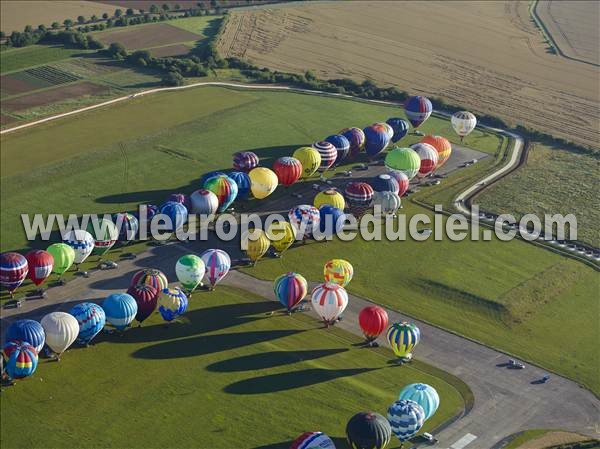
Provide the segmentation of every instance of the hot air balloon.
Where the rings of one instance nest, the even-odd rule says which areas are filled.
[[[420,405],[413,401],[407,400],[397,400],[388,409],[387,417],[394,435],[402,442],[406,441],[416,435],[423,425],[425,418],[425,414],[423,409]]]
[[[201,258],[192,254],[185,255],[178,259],[175,268],[176,275],[179,281],[184,288],[191,293],[194,289],[200,285],[205,274],[206,268],[204,263]]]
[[[313,230],[318,227],[320,218],[319,210],[312,206],[303,204],[305,205],[300,205],[290,210],[288,214],[289,221],[296,231],[296,235],[303,235],[304,237],[308,237],[312,234]]]
[[[94,237],[87,231],[80,229],[71,231],[64,236],[63,242],[73,248],[75,252],[74,262],[77,267],[87,259],[87,258],[92,252],[94,248]]]
[[[394,215],[401,206],[401,199],[399,195],[393,192],[376,192],[374,199],[374,205],[381,207],[381,212],[386,215]]]
[[[335,162],[338,166],[348,156],[350,149],[350,143],[346,137],[337,133],[336,135],[330,135],[324,140],[330,143],[334,146],[337,152],[337,156]]]
[[[430,145],[435,148],[438,153],[438,161],[436,169],[438,169],[445,164],[450,157],[452,151],[452,147],[450,142],[445,138],[441,136],[433,135],[428,135],[421,138],[421,143],[425,143]]]
[[[158,305],[158,310],[164,320],[169,322],[182,315],[186,310],[188,306],[188,300],[186,296],[180,288],[176,287],[174,288],[166,288],[159,294]]]
[[[166,222],[166,229],[170,231],[176,231],[181,228],[187,222],[188,218],[188,211],[186,207],[182,204],[177,202],[170,201],[162,204],[159,208],[159,214],[163,215]]]
[[[145,284],[131,285],[126,292],[134,298],[137,304],[137,312],[135,318],[140,324],[152,314],[156,310],[158,298],[158,290],[151,285]]]
[[[53,258],[54,262],[52,272],[58,274],[59,278],[71,267],[74,261],[75,255],[74,249],[70,246],[64,243],[55,243],[47,247],[47,252],[50,253]]]
[[[302,147],[294,151],[293,157],[299,160],[303,168],[301,179],[305,179],[311,177],[317,170],[321,164],[321,156],[318,151],[313,148],[309,147]]]
[[[278,185],[278,176],[271,170],[264,167],[257,167],[250,171],[249,175],[251,182],[251,191],[255,198],[259,199],[263,199],[267,197],[272,193],[273,193]]]
[[[102,331],[106,322],[106,316],[102,307],[94,303],[84,302],[74,306],[69,313],[77,320],[79,327],[79,332],[77,340],[82,344],[88,345],[95,336]]]
[[[410,400],[415,402],[421,406],[425,414],[425,421],[435,414],[439,406],[440,399],[436,390],[429,385],[421,383],[414,383],[406,386],[400,391],[399,400]]]
[[[219,202],[218,212],[224,212],[237,197],[238,189],[237,184],[232,179],[225,175],[219,175],[207,179],[204,185],[204,189],[211,191],[216,195]]]
[[[365,141],[365,135],[362,129],[354,127],[346,128],[340,131],[339,133],[348,139],[350,146],[350,157],[356,157],[364,147]]]
[[[396,170],[389,170],[388,173],[391,176],[398,182],[399,188],[398,194],[401,198],[408,190],[410,185],[410,181],[407,175],[403,172]]]
[[[100,220],[96,217],[92,217],[88,223],[86,230],[91,234],[94,239],[94,247],[91,254],[95,255],[102,256],[113,247],[118,238],[118,230],[112,221],[106,218],[100,219]]]
[[[363,130],[365,137],[365,146],[364,144],[365,151],[369,157],[374,157],[386,148],[389,143],[389,137],[387,133],[387,129],[380,124],[374,124],[367,127]]]
[[[13,297],[14,292],[22,283],[26,279],[28,272],[28,264],[26,258],[21,254],[14,252],[8,252],[0,254],[0,285],[8,291],[11,297]]]
[[[292,185],[299,180],[303,172],[302,165],[299,160],[294,157],[286,157],[277,158],[273,166],[273,169],[278,179],[279,184],[286,186]]]
[[[430,174],[434,171],[438,164],[438,154],[434,147],[426,143],[418,143],[411,146],[411,147],[418,155],[420,159],[420,167],[417,173],[417,177],[421,178],[425,177]]]
[[[189,198],[186,194],[182,193],[171,193],[167,198],[165,202],[171,202],[169,201],[176,202],[182,204],[188,209],[190,205]]]
[[[213,177],[218,176],[226,176],[226,173],[222,172],[223,171],[215,170],[217,171],[212,171],[204,174],[200,177],[199,186],[204,186],[207,180]]]
[[[389,169],[403,172],[409,179],[409,180],[415,177],[419,170],[421,161],[419,156],[412,148],[395,148],[386,155],[385,164]]]
[[[334,283],[327,282],[314,288],[311,295],[312,308],[327,326],[332,325],[344,311],[348,304],[348,295],[344,288],[339,285]]]
[[[392,432],[390,425],[387,419],[378,413],[372,412],[360,412],[353,416],[348,422],[346,428],[346,433],[348,442],[352,449],[385,449],[391,440]]]
[[[40,250],[32,250],[25,255],[28,265],[28,277],[32,280],[35,285],[41,285],[48,277],[52,272],[54,261],[54,259],[52,255],[46,251]]]
[[[129,213],[125,212],[121,212],[112,215],[113,220],[118,231],[118,240],[125,244],[130,243],[135,239],[138,233],[139,227],[139,223],[136,217]]]
[[[359,218],[370,208],[374,193],[373,188],[368,184],[364,182],[349,182],[346,186],[344,193],[350,211],[355,217]]]
[[[324,278],[326,283],[334,283],[344,287],[346,287],[352,279],[354,273],[353,266],[347,261],[343,259],[330,259],[324,266]]]
[[[158,212],[158,206],[151,204],[140,204],[137,211],[134,214],[138,220],[138,224],[144,222],[146,225],[146,227],[149,227],[154,217]]]
[[[238,171],[235,171],[228,174],[229,178],[233,180],[236,184],[238,188],[238,191],[236,199],[239,200],[247,200],[249,197],[251,189],[251,179],[247,173]]]
[[[5,341],[16,340],[24,341],[30,343],[36,350],[39,353],[42,349],[45,343],[45,335],[44,330],[40,323],[34,320],[28,319],[20,319],[22,320],[17,320],[10,324],[5,335]]]
[[[342,209],[329,205],[324,205],[319,208],[319,237],[330,237],[339,232],[343,229],[346,217]]]
[[[315,197],[313,204],[317,209],[325,205],[330,205],[339,209],[343,210],[345,207],[345,199],[341,193],[334,189],[328,189],[318,193]]]
[[[293,441],[293,442],[289,449],[336,449],[334,442],[325,434],[321,432],[305,432]]]
[[[137,304],[134,298],[130,295],[126,293],[117,293],[109,295],[103,302],[102,305],[106,315],[106,321],[118,330],[123,331],[128,327],[135,317],[137,313]]]
[[[398,183],[395,178],[387,174],[382,174],[375,177],[371,180],[370,184],[375,192],[392,192],[397,194],[399,191],[399,187]]]
[[[227,274],[231,266],[231,260],[229,256],[225,251],[218,249],[208,249],[200,255],[206,267],[206,275],[212,290]]]
[[[77,338],[79,333],[79,324],[73,316],[64,312],[51,312],[43,317],[40,323],[44,329],[46,345],[55,353],[59,356],[74,343]]]
[[[417,128],[428,119],[431,114],[433,109],[432,104],[429,99],[423,96],[412,96],[407,99],[404,105],[405,112],[408,119],[414,128]]]
[[[130,282],[130,286],[143,285],[149,285],[155,288],[159,292],[168,287],[168,281],[164,273],[159,270],[155,269],[144,269],[137,272],[132,278]]]
[[[367,342],[370,343],[377,339],[382,332],[388,328],[388,315],[385,309],[381,307],[373,305],[374,306],[367,306],[360,311],[358,319],[359,323]]]
[[[305,298],[308,290],[308,285],[306,279],[300,274],[292,272],[288,272],[275,279],[274,284],[274,291],[276,296],[282,305],[290,312]]]
[[[240,240],[245,243],[246,247],[245,251],[247,256],[254,265],[266,253],[270,246],[270,241],[265,232],[259,229],[253,229],[243,233]]]
[[[197,214],[209,216],[216,214],[218,210],[219,204],[217,196],[211,191],[204,189],[200,189],[193,192],[190,197],[191,210],[193,214]]]
[[[36,370],[38,362],[38,353],[34,347],[28,342],[11,340],[4,345],[1,356],[2,356],[4,370],[9,378],[14,380],[21,379],[31,376]]]
[[[259,160],[258,156],[254,153],[249,151],[243,151],[234,153],[233,158],[233,169],[237,171],[241,171],[248,172],[255,168],[259,165]]]
[[[403,322],[396,322],[387,330],[387,338],[395,355],[400,358],[410,360],[412,357],[412,352],[418,344],[420,340],[420,331],[418,327],[411,323]]]
[[[328,170],[336,161],[338,154],[336,147],[331,143],[327,141],[318,141],[311,146],[318,151],[321,157],[321,161],[320,165],[318,169],[321,172]]]
[[[464,138],[474,130],[476,126],[477,122],[476,116],[472,113],[467,111],[458,111],[452,115],[451,119],[451,123],[454,130],[458,136],[460,136],[462,142]]]
[[[266,233],[276,253],[281,256],[294,242],[296,238],[295,230],[289,222],[285,221],[274,221],[268,226]]]
[[[387,123],[377,123],[377,125],[380,125],[384,127],[388,136],[389,141],[388,142],[388,146],[391,141],[394,135],[394,130],[391,125],[386,122]]]
[[[410,126],[407,121],[400,118],[389,118],[386,122],[393,130],[393,135],[391,141],[394,143],[398,142],[401,139],[408,133]]]

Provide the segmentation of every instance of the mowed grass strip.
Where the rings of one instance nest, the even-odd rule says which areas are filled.
[[[463,409],[463,401],[459,393],[445,380],[409,366],[395,366],[387,363],[393,358],[391,351],[374,351],[353,346],[360,338],[338,330],[325,330],[312,315],[289,315],[277,312],[271,317],[265,313],[281,308],[277,304],[238,290],[221,288],[213,292],[194,293],[189,309],[180,321],[166,325],[156,313],[139,328],[128,329],[123,335],[101,335],[92,347],[74,348],[64,354],[59,364],[42,360],[34,376],[3,392],[1,407],[3,422],[2,447],[121,447],[150,448],[171,446],[175,440],[179,448],[251,448],[264,445],[289,446],[289,441],[308,429],[320,429],[341,442],[345,434],[345,423],[355,413],[362,410],[374,410],[384,414],[388,405],[396,399],[400,389],[410,382],[424,382],[434,386],[440,395],[440,408],[422,430],[430,430]],[[35,432],[25,431],[31,421],[38,423]]]
[[[202,36],[164,23],[137,26],[130,29],[114,30],[94,33],[94,37],[105,45],[115,42],[119,42],[129,50],[135,50],[144,48],[148,48],[198,40]]]

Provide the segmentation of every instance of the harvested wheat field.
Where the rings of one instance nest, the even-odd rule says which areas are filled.
[[[96,38],[105,45],[115,42],[119,42],[129,50],[134,50],[174,44],[181,42],[195,41],[203,38],[200,35],[163,23],[153,24],[121,30],[112,30],[95,34]]]
[[[600,1],[562,1],[550,0],[538,2],[536,9],[539,18],[543,21],[544,25],[562,52],[567,56],[580,59],[595,64],[600,64]]]
[[[497,115],[512,124],[521,124],[589,146],[598,146],[600,123],[597,104],[599,95],[598,72],[595,67],[547,53],[541,33],[530,21],[527,2],[436,2],[433,8],[431,2],[357,2],[281,5],[277,8],[233,12],[218,45],[222,56],[246,58],[258,65],[282,71],[303,72],[309,69],[326,78],[352,77],[358,79],[370,78],[383,85],[393,85],[412,93],[440,97],[475,111]]]

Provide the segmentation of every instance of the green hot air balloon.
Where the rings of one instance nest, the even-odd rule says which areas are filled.
[[[205,265],[202,259],[195,255],[184,255],[177,261],[175,269],[176,275],[182,286],[191,293],[201,282],[205,274]]]
[[[96,219],[90,219],[86,230],[94,237],[94,247],[91,254],[102,256],[109,250],[110,250],[117,240],[119,234],[116,225],[109,219],[104,218],[100,220]]]
[[[54,243],[47,248],[47,252],[51,254],[54,259],[54,263],[53,267],[52,272],[58,274],[60,278],[72,265],[74,261],[75,257],[75,252],[73,248],[67,244],[63,243]]]
[[[396,170],[404,173],[410,179],[414,178],[420,169],[421,160],[417,152],[410,148],[395,148],[386,155],[385,164],[389,169]]]

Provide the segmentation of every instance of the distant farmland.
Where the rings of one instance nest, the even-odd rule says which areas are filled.
[[[153,24],[121,30],[113,30],[96,34],[95,37],[100,41],[106,45],[114,42],[118,42],[125,46],[128,50],[133,50],[170,45],[182,42],[194,41],[202,38],[202,36],[164,23]]]
[[[218,46],[222,56],[246,58],[258,65],[301,74],[310,69],[325,78],[339,78],[372,79],[383,85],[394,85],[408,92],[436,96],[473,110],[499,116],[513,124],[518,123],[589,146],[596,146],[600,136],[600,122],[597,111],[598,91],[598,72],[594,67],[549,54],[540,32],[530,21],[527,2],[448,2],[436,2],[434,15],[431,2],[366,2],[355,1],[293,4],[270,9],[233,11]]]
[[[82,82],[63,87],[58,87],[22,96],[17,97],[2,101],[2,109],[10,112],[23,110],[38,106],[42,106],[69,99],[89,95],[97,95],[107,91],[108,87],[88,82]]]

